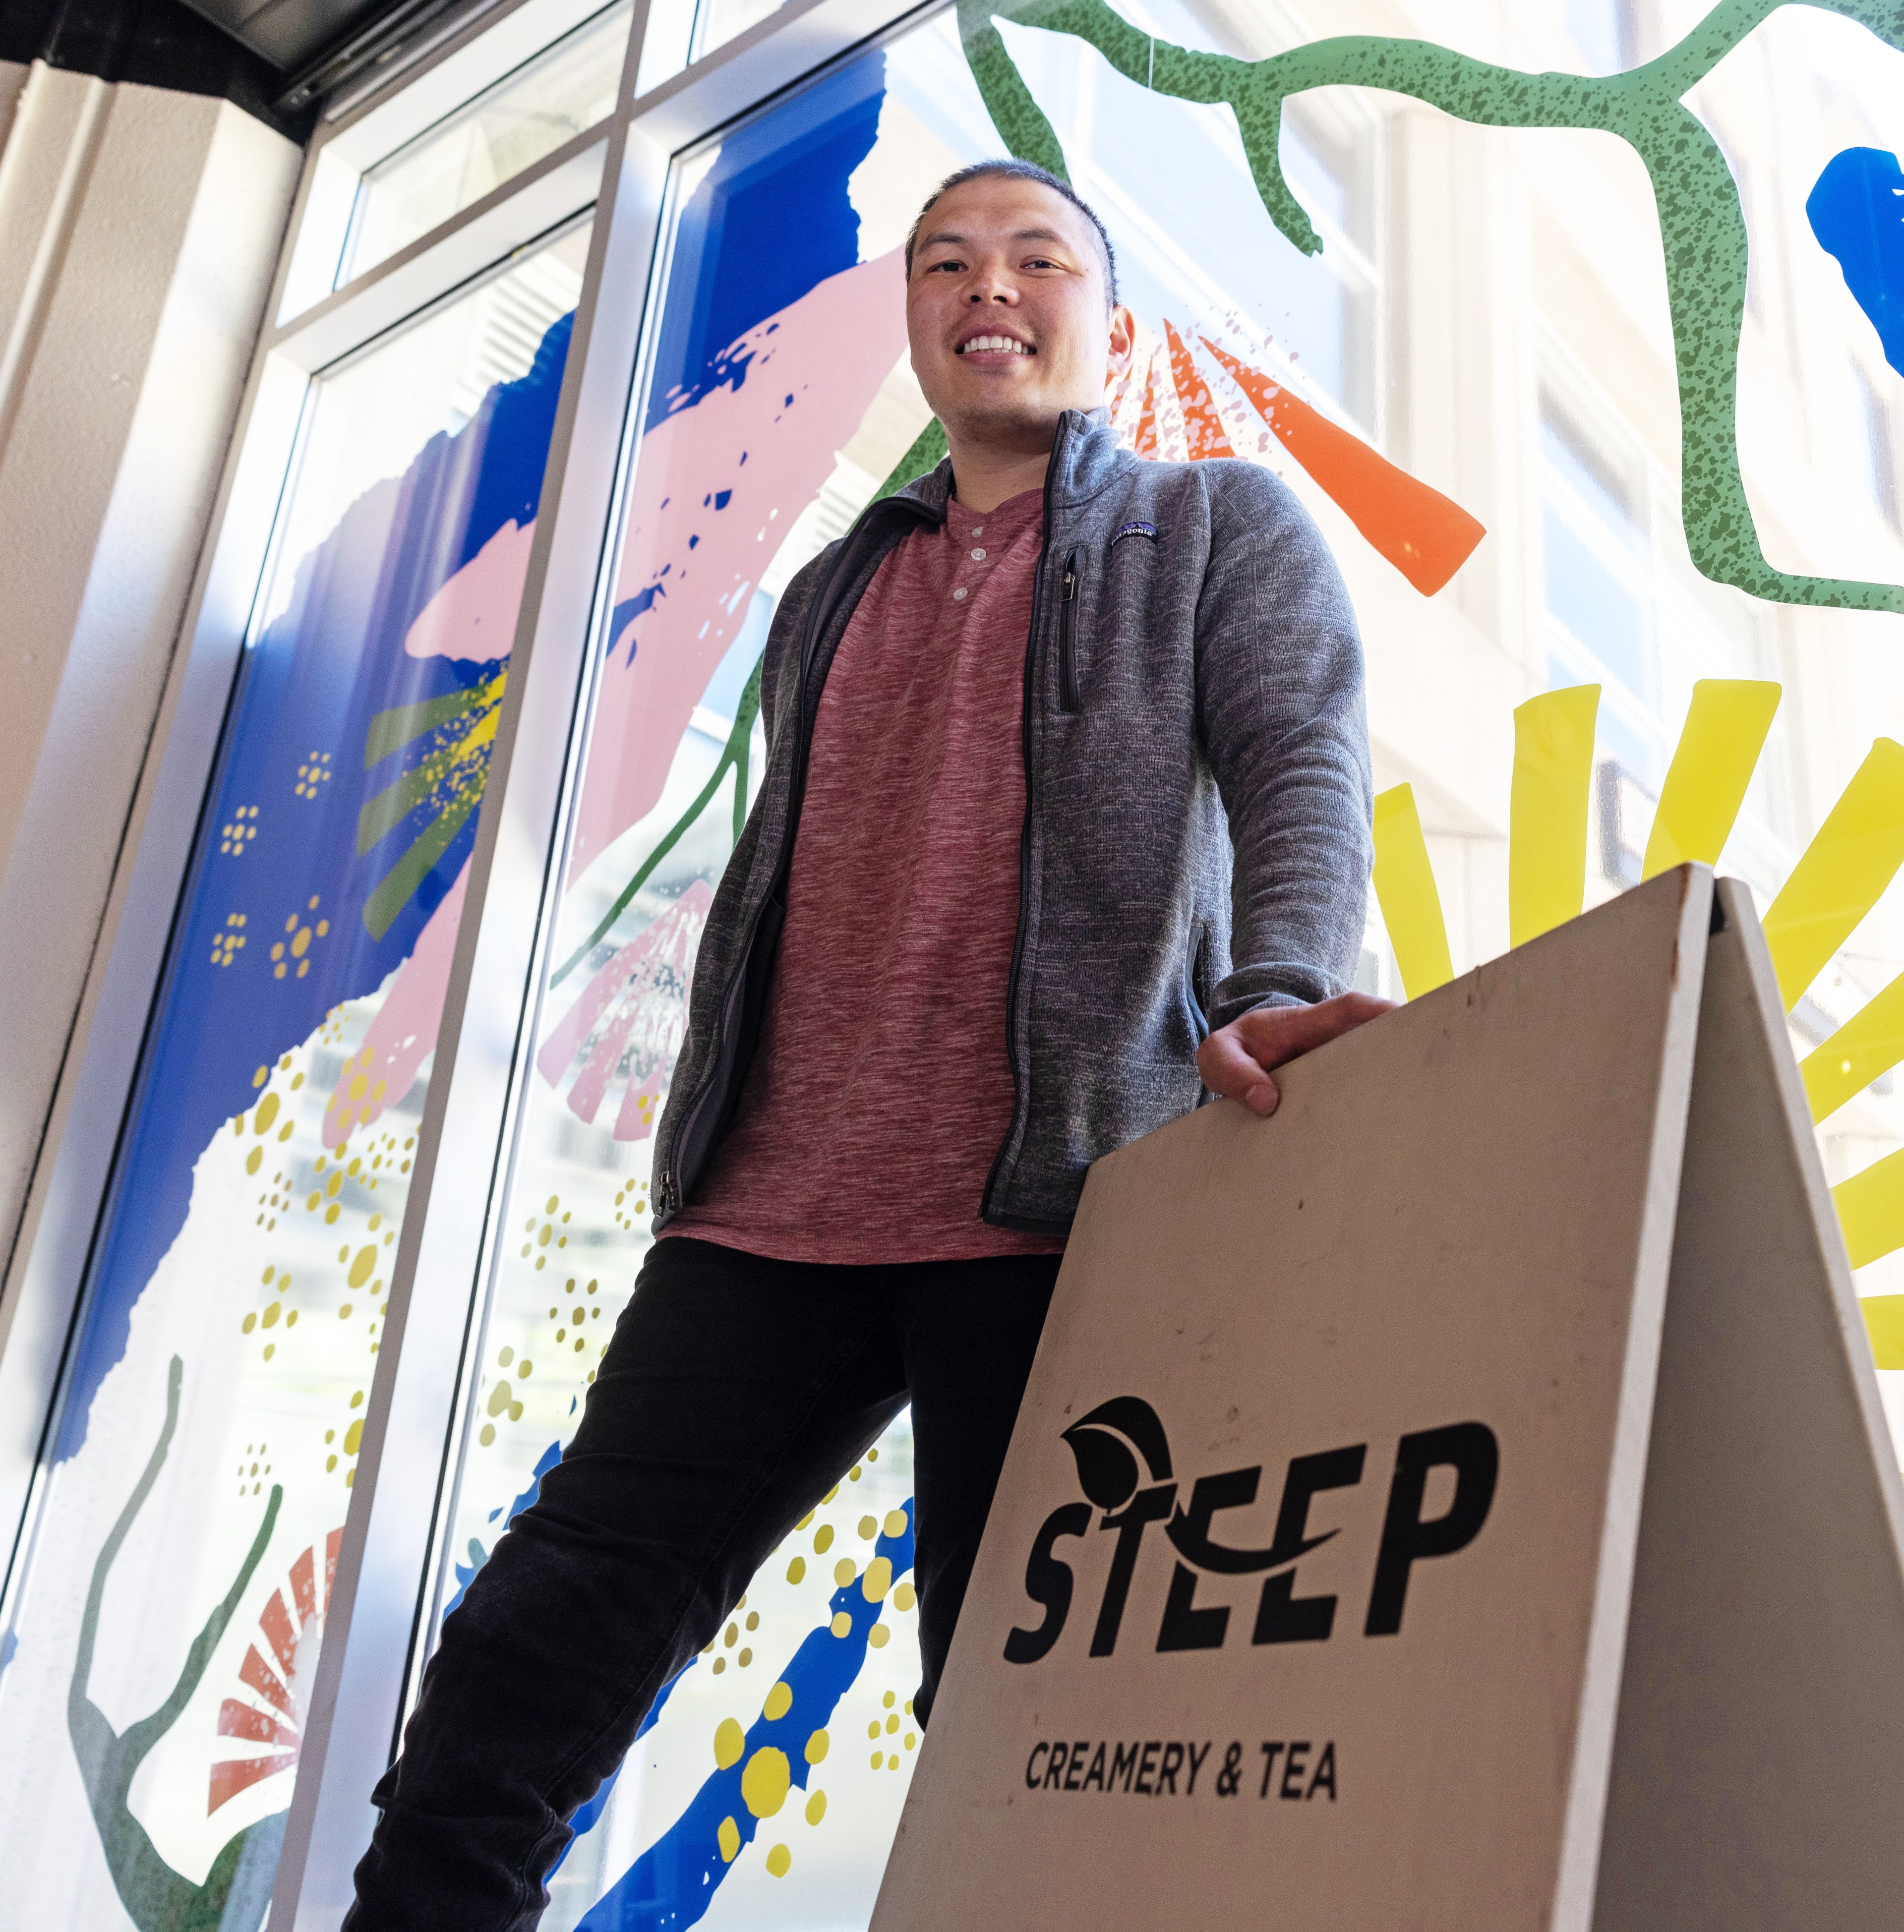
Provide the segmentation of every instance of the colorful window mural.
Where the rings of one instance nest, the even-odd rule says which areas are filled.
[[[481,798],[587,240],[582,229],[314,382],[256,628],[244,657],[74,1349],[47,1486],[0,1675],[0,1856],[17,1923],[94,1928],[257,1928],[268,1900],[323,1626]]]
[[[1778,650],[1759,604],[1700,577],[1680,526],[1671,319],[1642,171],[1581,132],[1473,130],[1368,88],[1308,93],[1284,112],[1279,150],[1288,185],[1321,244],[1308,254],[1268,205],[1248,130],[1165,44],[1250,56],[1296,38],[1264,8],[1151,8],[1135,34],[1105,7],[941,16],[787,101],[683,166],[683,204],[622,539],[516,1171],[459,1448],[445,1574],[434,1584],[433,1628],[560,1452],[647,1244],[649,1139],[679,1042],[698,934],[761,758],[752,673],[779,590],[874,494],[931,460],[930,422],[905,356],[896,245],[931,184],[963,162],[1011,148],[1060,162],[1108,220],[1140,334],[1137,368],[1106,400],[1129,447],[1170,458],[1236,456],[1275,465],[1315,511],[1343,562],[1369,636],[1378,766],[1392,777],[1425,773],[1428,839],[1464,963],[1507,944],[1506,839],[1514,703],[1553,685],[1601,684],[1578,766],[1604,835],[1572,862],[1600,896],[1637,880],[1670,750],[1701,676],[1763,679]],[[903,1576],[908,1447],[903,1423],[771,1559],[722,1637],[674,1684],[619,1776],[584,1812],[553,1886],[553,1927],[864,1924],[913,1756],[906,1703],[917,1669]],[[1770,898],[1791,866],[1787,727],[1759,722],[1760,757],[1728,854]],[[1515,64],[1618,70],[1636,27],[1625,9],[1544,8],[1488,54]],[[1566,313],[1568,250],[1585,248],[1599,307]],[[1624,225],[1593,246],[1569,236],[1580,202]],[[756,1802],[748,1767],[779,1749],[792,1778]],[[1715,87],[1710,112],[1755,149],[1743,107]],[[1371,931],[1389,989],[1404,990],[1377,909]],[[1450,39],[1474,43],[1467,16],[1428,8]],[[1897,560],[1875,544],[1857,574],[1894,578]],[[1652,254],[1643,291],[1627,287],[1626,248]],[[1754,243],[1776,262],[1792,247],[1789,231]],[[1854,568],[1794,553],[1784,570]],[[1389,27],[1372,4],[1344,26]]]
[[[1106,397],[1113,426],[1142,457],[1239,458],[1275,469],[1322,525],[1356,602],[1380,798],[1365,984],[1416,994],[1683,855],[1743,876],[1765,912],[1886,1398],[1904,1442],[1904,30],[1894,0],[1337,0],[1317,26],[1278,0],[958,0],[677,155],[659,311],[584,689],[587,726],[458,1413],[445,1418],[440,1560],[416,1552],[427,1642],[560,1453],[648,1245],[652,1138],[679,1046],[701,929],[763,758],[755,672],[776,601],[794,571],[942,446],[910,374],[899,248],[929,188],[969,160],[1014,152],[1062,169],[1105,217],[1138,327],[1135,366]],[[541,487],[581,232],[527,256],[314,382],[76,1342],[33,1545],[0,1656],[0,1855],[35,1923],[254,1932],[281,1833]],[[911,1575],[911,1443],[903,1418],[786,1542],[575,1825],[551,1928],[848,1928],[866,1923],[920,1740]],[[389,247],[437,223],[608,107],[621,9],[417,136],[363,191]],[[654,8],[641,71],[656,81],[773,10],[753,0]]]

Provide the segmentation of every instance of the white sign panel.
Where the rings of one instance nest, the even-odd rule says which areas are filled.
[[[1635,892],[1287,1068],[1275,1117],[1210,1106],[1097,1164],[1086,1192],[874,1921],[875,1932],[1261,1923],[1348,1929],[1861,1926],[1904,1922],[1893,1854],[1904,1814],[1904,1513],[1854,1302],[1748,898],[1690,867]],[[1806,1880],[1787,1885],[1782,1750],[1824,1780],[1803,1804]],[[1830,1910],[1812,1911],[1821,1857],[1833,1863]]]

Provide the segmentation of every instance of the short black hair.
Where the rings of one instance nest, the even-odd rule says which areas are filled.
[[[905,269],[909,281],[917,237],[927,213],[949,192],[969,182],[981,178],[999,178],[1031,182],[1051,190],[1081,212],[1092,226],[1101,249],[1107,285],[1107,307],[1115,307],[1119,298],[1115,251],[1103,220],[1065,179],[1036,164],[1017,159],[1004,158],[977,163],[959,170],[941,182],[923,206],[906,236],[904,250]]]

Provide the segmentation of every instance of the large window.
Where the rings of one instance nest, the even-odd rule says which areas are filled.
[[[346,1897],[368,1790],[442,1625],[571,1437],[650,1241],[650,1165],[706,919],[764,764],[756,666],[787,581],[905,470],[930,417],[905,352],[900,244],[934,183],[1011,142],[1061,161],[1109,225],[1138,330],[1134,369],[1104,397],[1115,434],[1140,458],[1266,464],[1314,515],[1341,568],[1364,634],[1377,789],[1411,787],[1459,971],[1505,949],[1514,707],[1557,686],[1599,686],[1589,897],[1630,885],[1701,680],[1776,680],[1783,696],[1722,863],[1769,902],[1878,735],[1904,736],[1904,619],[1757,596],[1710,578],[1713,482],[1694,432],[1736,374],[1743,500],[1769,569],[1904,581],[1898,466],[1904,396],[1860,262],[1834,256],[1806,207],[1834,157],[1904,151],[1904,54],[1846,21],[1788,8],[1759,24],[1686,98],[1750,195],[1749,319],[1686,374],[1716,274],[1675,292],[1645,168],[1604,128],[1517,125],[1518,94],[1482,124],[1458,122],[1407,91],[1405,60],[1371,86],[1319,69],[1267,136],[1182,80],[1176,48],[1260,60],[1321,35],[1282,0],[1149,0],[1119,38],[1001,11],[967,50],[956,12],[845,6],[525,0],[472,23],[403,83],[333,110],[309,172],[215,561],[242,555],[243,650],[190,688],[207,752],[162,904],[173,932],[107,1192],[77,1206],[92,1256],[0,1642],[0,1859],[23,1920],[105,1931],[260,1924],[293,1794],[313,1844],[302,1898]],[[903,1418],[778,1550],[583,1814],[552,1886],[551,1928],[864,1926],[918,1751],[910,1436]],[[1425,0],[1408,34],[1578,87],[1657,51],[1656,9],[1567,0],[1490,10]],[[1893,887],[1796,1005],[1794,1040],[1809,1052],[1904,968],[1904,902]],[[334,1588],[356,1593],[337,1682],[365,1737],[343,1796],[303,1733]],[[1904,1145],[1904,1106],[1886,1076],[1821,1124],[1833,1180]],[[811,1740],[779,1804],[731,1799],[749,1734],[789,1708]],[[404,1346],[441,1358],[412,1386],[383,1352],[392,1292],[437,1311]],[[1393,34],[1386,4],[1340,0],[1329,35]],[[401,1486],[419,1498],[395,1545],[374,1546],[377,1506]],[[1361,982],[1400,991],[1375,917]],[[1904,1290],[1896,1252],[1860,1269],[1867,1295]],[[1880,1360],[1904,1439],[1904,1361]],[[384,1424],[407,1460],[375,1462]]]
[[[1539,429],[1545,607],[1550,624],[1548,678],[1553,686],[1601,682],[1601,735],[1629,771],[1656,790],[1665,765],[1649,532],[1633,501],[1644,485],[1620,472],[1554,403],[1544,405]]]
[[[14,1576],[0,1688],[0,1858],[23,1923],[86,1926],[259,1924],[299,1761],[470,864],[590,232],[584,222],[316,374],[311,380],[77,1334],[29,1557]]]

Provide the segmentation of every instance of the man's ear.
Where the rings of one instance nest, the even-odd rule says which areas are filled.
[[[1135,320],[1130,310],[1121,304],[1113,308],[1110,316],[1107,360],[1109,376],[1113,382],[1122,380],[1130,370],[1134,346]]]

